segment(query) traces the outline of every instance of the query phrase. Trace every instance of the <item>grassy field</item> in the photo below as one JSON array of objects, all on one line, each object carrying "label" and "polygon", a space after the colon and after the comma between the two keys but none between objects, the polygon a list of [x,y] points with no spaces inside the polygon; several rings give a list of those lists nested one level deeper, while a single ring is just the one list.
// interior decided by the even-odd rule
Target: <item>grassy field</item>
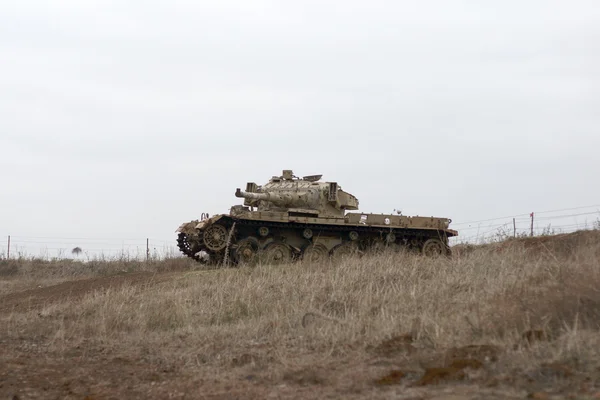
[{"label": "grassy field", "polygon": [[128,399],[141,398],[209,399],[252,398],[396,398],[401,399],[600,398],[600,231],[591,231],[553,237],[522,239],[484,246],[457,246],[451,258],[430,259],[415,255],[385,254],[320,265],[302,264],[205,270],[190,261],[178,258],[157,262],[102,261],[86,263],[25,260],[0,260],[0,394],[6,398]]}]

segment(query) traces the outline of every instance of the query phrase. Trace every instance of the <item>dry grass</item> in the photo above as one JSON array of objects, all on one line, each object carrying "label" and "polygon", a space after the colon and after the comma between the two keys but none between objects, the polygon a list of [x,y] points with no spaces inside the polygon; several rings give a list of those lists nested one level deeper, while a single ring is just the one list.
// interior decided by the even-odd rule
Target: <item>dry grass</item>
[{"label": "dry grass", "polygon": [[[569,393],[591,398],[600,388],[600,241],[586,237],[567,250],[547,244],[534,250],[529,246],[480,247],[448,258],[430,259],[417,256],[388,254],[324,265],[305,264],[161,273],[181,269],[183,265],[139,265],[133,269],[151,272],[144,280],[123,281],[122,285],[93,287],[78,296],[51,297],[30,307],[5,309],[0,315],[1,346],[5,352],[0,362],[15,366],[18,358],[44,359],[47,366],[70,364],[82,383],[70,386],[74,396],[124,394],[134,398],[155,397],[196,398],[205,395],[246,398],[287,397],[326,397],[385,397],[411,398],[455,393],[470,398],[519,398],[542,391],[558,395]],[[80,276],[69,267],[40,269],[37,265],[22,265],[3,281],[37,279],[53,284],[57,278],[53,272],[46,277],[39,271],[57,271],[59,281],[117,272],[124,266],[98,268]],[[44,379],[35,374],[27,379],[34,394],[37,381]],[[9,390],[25,390],[16,382]],[[90,371],[95,371],[97,380],[89,378]]]}]

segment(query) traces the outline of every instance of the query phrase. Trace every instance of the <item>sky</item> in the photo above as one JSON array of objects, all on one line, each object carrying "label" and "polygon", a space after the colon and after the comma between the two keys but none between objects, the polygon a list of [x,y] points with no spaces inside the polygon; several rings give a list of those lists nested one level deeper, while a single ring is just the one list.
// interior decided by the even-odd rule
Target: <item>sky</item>
[{"label": "sky", "polygon": [[61,238],[153,239],[170,244],[180,223],[198,218],[202,212],[227,213],[230,206],[241,202],[233,194],[248,181],[263,183],[286,168],[298,175],[322,174],[359,198],[361,211],[449,217],[457,224],[485,219],[600,204],[600,156],[600,8],[595,1],[508,0],[495,2],[428,0],[417,2],[383,1],[250,1],[4,0],[0,8],[0,235],[26,239]]}]

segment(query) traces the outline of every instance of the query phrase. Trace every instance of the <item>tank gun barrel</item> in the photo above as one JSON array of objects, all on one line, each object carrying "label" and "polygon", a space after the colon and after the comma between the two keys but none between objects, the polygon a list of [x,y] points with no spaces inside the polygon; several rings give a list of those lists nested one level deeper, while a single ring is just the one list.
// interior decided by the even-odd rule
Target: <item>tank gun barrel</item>
[{"label": "tank gun barrel", "polygon": [[262,200],[269,201],[271,196],[270,197],[270,193],[252,193],[241,191],[242,190],[238,187],[235,193],[235,196],[239,198],[243,198],[251,200]]},{"label": "tank gun barrel", "polygon": [[239,198],[243,198],[252,201],[250,202],[265,201],[279,207],[311,207],[317,204],[317,200],[311,198],[307,192],[301,192],[295,193],[271,191],[263,192],[259,193],[245,192],[238,188],[236,191],[235,196]]}]

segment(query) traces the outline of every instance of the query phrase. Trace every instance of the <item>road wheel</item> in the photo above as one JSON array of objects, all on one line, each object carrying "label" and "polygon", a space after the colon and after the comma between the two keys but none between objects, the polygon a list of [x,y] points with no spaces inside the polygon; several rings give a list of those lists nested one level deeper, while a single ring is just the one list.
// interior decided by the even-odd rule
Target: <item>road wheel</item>
[{"label": "road wheel", "polygon": [[311,244],[304,248],[303,255],[303,260],[308,262],[315,263],[321,263],[326,261],[329,257],[329,253],[326,247],[322,244]]},{"label": "road wheel", "polygon": [[265,262],[269,264],[278,265],[290,263],[292,260],[292,252],[290,248],[287,244],[280,242],[272,242],[266,246],[264,250]]},{"label": "road wheel", "polygon": [[257,239],[253,237],[249,237],[239,241],[236,245],[233,251],[233,257],[235,261],[239,264],[252,264],[256,261],[258,257],[259,247],[259,243]]},{"label": "road wheel", "polygon": [[345,259],[352,258],[358,256],[359,254],[358,246],[353,242],[344,242],[334,247],[331,251],[331,256],[335,261],[339,261]]},{"label": "road wheel", "polygon": [[423,246],[422,250],[423,254],[429,257],[439,257],[443,255],[447,254],[447,246],[439,239],[435,238],[431,238],[426,241]]}]

